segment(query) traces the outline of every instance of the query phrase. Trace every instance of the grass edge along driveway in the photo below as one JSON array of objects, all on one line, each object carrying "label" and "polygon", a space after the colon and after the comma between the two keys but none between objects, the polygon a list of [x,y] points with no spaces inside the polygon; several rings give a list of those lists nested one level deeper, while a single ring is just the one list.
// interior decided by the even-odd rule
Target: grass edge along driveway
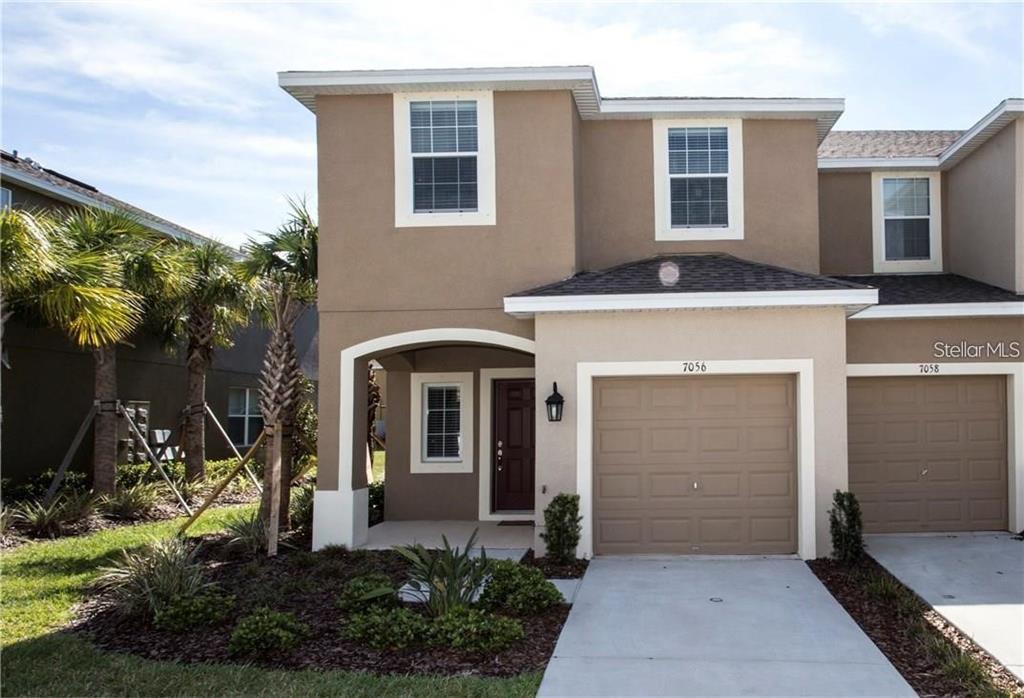
[{"label": "grass edge along driveway", "polygon": [[[73,606],[83,598],[98,569],[115,557],[122,548],[141,545],[152,538],[173,535],[181,519],[106,530],[83,536],[27,544],[0,554],[0,688],[4,696],[52,695],[71,696],[121,695],[162,696],[236,695],[450,696],[526,696],[535,694],[541,676],[534,674],[508,679],[465,677],[381,676],[349,672],[277,671],[242,665],[189,665],[150,661],[135,656],[101,652],[82,638],[56,631],[71,619]],[[220,530],[226,520],[245,506],[210,510],[189,531],[195,535]]]}]

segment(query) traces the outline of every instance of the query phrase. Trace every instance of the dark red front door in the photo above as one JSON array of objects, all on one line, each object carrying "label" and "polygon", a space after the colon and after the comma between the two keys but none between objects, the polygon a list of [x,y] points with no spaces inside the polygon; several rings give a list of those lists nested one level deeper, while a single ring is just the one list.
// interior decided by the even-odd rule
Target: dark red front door
[{"label": "dark red front door", "polygon": [[492,452],[493,484],[493,507],[495,511],[534,510],[534,402],[535,388],[533,379],[516,379],[512,380],[495,380],[494,385],[494,418]]}]

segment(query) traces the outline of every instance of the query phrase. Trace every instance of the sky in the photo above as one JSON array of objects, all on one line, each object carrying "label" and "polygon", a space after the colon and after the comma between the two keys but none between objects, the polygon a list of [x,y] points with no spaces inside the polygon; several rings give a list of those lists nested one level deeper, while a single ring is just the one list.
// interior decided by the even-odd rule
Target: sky
[{"label": "sky", "polygon": [[1024,96],[1024,3],[651,3],[387,2],[198,3],[184,2],[4,2],[0,6],[3,66],[0,144],[151,212],[234,246],[281,223],[288,195],[316,200],[315,116],[277,87],[277,71],[592,64],[603,96],[783,96],[847,98],[839,129],[967,129],[1004,98]]}]

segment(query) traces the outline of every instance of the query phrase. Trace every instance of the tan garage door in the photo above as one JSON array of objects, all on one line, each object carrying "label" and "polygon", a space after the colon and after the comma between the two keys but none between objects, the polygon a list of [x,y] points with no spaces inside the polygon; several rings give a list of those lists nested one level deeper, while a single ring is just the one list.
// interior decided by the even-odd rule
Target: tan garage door
[{"label": "tan garage door", "polygon": [[788,376],[712,376],[704,377],[599,378],[594,385],[594,539],[596,554],[677,553],[770,554],[795,552],[797,519],[795,381]]},{"label": "tan garage door", "polygon": [[867,532],[901,532],[1005,530],[1007,526],[1007,405],[1005,378],[997,376],[851,378],[848,385],[849,445],[849,487],[859,498]]}]

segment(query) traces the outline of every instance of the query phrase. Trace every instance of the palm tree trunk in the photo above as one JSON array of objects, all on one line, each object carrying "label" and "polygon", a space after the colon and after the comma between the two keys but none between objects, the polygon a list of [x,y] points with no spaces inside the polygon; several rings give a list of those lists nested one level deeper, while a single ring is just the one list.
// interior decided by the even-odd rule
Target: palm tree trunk
[{"label": "palm tree trunk", "polygon": [[95,399],[101,402],[94,423],[93,488],[97,494],[113,494],[115,490],[117,447],[118,414],[115,410],[117,394],[116,346],[106,345],[93,350],[95,365],[95,384],[94,391]]}]

